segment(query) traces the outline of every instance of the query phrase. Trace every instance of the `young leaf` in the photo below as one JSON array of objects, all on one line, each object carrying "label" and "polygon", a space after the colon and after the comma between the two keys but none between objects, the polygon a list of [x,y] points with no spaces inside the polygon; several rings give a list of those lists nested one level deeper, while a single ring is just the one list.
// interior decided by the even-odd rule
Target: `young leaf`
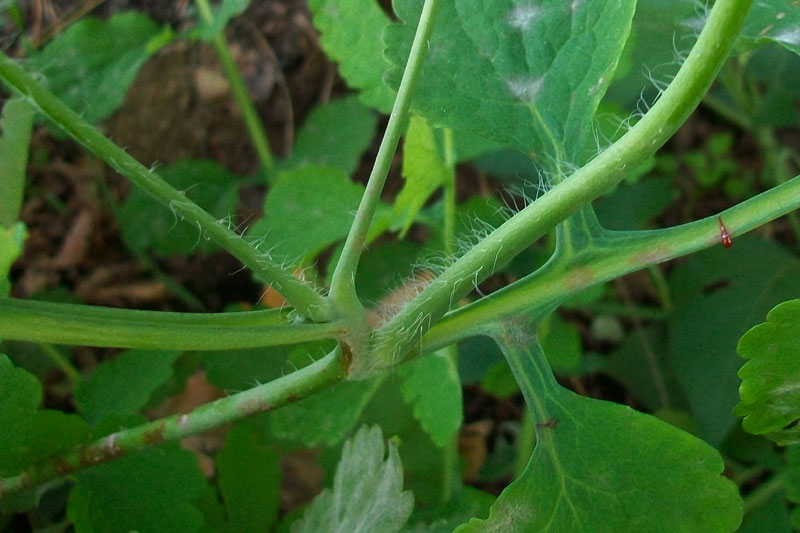
[{"label": "young leaf", "polygon": [[273,257],[284,256],[293,262],[301,258],[313,257],[335,242],[346,237],[353,220],[353,213],[357,210],[363,191],[363,186],[352,182],[344,172],[334,167],[320,166],[305,166],[283,171],[278,174],[264,202],[264,217],[251,227],[247,234],[254,239],[265,239],[261,249],[273,249]]},{"label": "young leaf", "polygon": [[739,370],[738,374],[742,381],[739,391],[741,401],[736,407],[734,412],[743,418],[743,428],[750,433],[763,434],[781,444],[800,444],[800,429],[794,424],[800,417],[800,330],[800,300],[791,300],[775,306],[767,315],[767,321],[752,328],[740,339],[737,350],[740,356],[748,360]]},{"label": "young leaf", "polygon": [[394,92],[383,81],[383,73],[389,65],[383,55],[382,32],[391,22],[376,0],[309,0],[309,7],[312,12],[314,24],[321,34],[320,42],[327,55],[339,64],[339,72],[351,87],[360,91],[359,99],[366,105],[387,113],[391,110],[394,99]]},{"label": "young leaf", "polygon": [[304,122],[299,132],[290,158],[287,164],[291,166],[313,165],[324,165],[336,167],[348,175],[354,174],[362,154],[369,146],[372,140],[377,122],[377,115],[359,103],[355,97],[346,97],[314,108]]},{"label": "young leaf", "polygon": [[250,5],[250,0],[222,0],[218,6],[210,6],[212,17],[212,23],[208,23],[201,17],[199,17],[198,25],[190,33],[190,37],[208,42],[212,41],[215,35],[223,31],[229,20],[241,14]]},{"label": "young leaf", "polygon": [[395,215],[401,218],[403,222],[400,237],[404,236],[414,221],[418,213],[430,196],[441,186],[445,183],[453,180],[454,169],[446,167],[436,141],[434,131],[423,117],[412,116],[407,131],[403,147],[403,155],[402,174],[406,181],[404,186],[398,195],[394,205]]},{"label": "young leaf", "polygon": [[151,394],[170,379],[173,373],[173,364],[181,353],[173,351],[129,350],[103,363],[92,374],[81,381],[75,389],[75,400],[84,416],[90,421],[97,422],[105,416],[112,414],[122,416],[138,413],[147,403]]},{"label": "young leaf", "polygon": [[499,497],[486,520],[473,520],[455,531],[462,533],[496,531],[734,531],[741,521],[742,505],[736,485],[720,475],[724,466],[718,452],[702,441],[661,421],[621,405],[579,396],[558,384],[536,339],[526,324],[510,323],[493,325],[492,335],[504,351],[536,423],[537,444],[526,469]]},{"label": "young leaf", "polygon": [[[736,373],[743,362],[736,354],[736,343],[741,335],[764,318],[769,310],[788,295],[800,293],[800,263],[795,256],[777,244],[753,237],[745,237],[737,240],[733,248],[727,249],[721,245],[694,255],[670,272],[669,285],[674,307],[669,320],[669,361],[686,393],[692,412],[697,420],[702,438],[713,445],[719,445],[738,420],[732,411],[738,402],[740,380]],[[740,302],[750,302],[745,307]]]},{"label": "young leaf", "polygon": [[426,355],[401,368],[400,372],[403,377],[403,382],[401,387],[404,399],[413,406],[414,415],[437,446],[444,447],[454,438],[463,420],[462,397],[461,385],[455,363],[446,351]]},{"label": "young leaf", "polygon": [[[578,163],[583,143],[589,139],[595,110],[610,81],[629,31],[635,4],[633,0],[585,0],[580,2],[535,4],[521,0],[462,0],[442,5],[420,80],[415,90],[414,103],[416,109],[434,123],[474,132],[482,137],[507,143],[527,153],[538,153],[541,160],[550,163],[549,159]],[[393,86],[399,82],[422,5],[421,0],[402,0],[395,3],[397,14],[405,23],[391,26],[386,33],[387,53],[394,66],[391,75]]]},{"label": "young leaf", "polygon": [[69,415],[53,410],[38,410],[42,399],[41,385],[33,375],[22,369],[14,367],[5,354],[0,354],[0,435],[0,475],[11,475],[55,453],[66,450],[82,442],[88,437],[89,431],[84,421],[76,415]]},{"label": "young leaf", "polygon": [[278,438],[300,443],[306,446],[326,445],[332,446],[340,442],[354,427],[364,409],[381,383],[383,378],[375,378],[370,380],[343,382],[300,401],[272,412],[268,416],[270,434]]},{"label": "young leaf", "polygon": [[216,467],[219,478],[218,482],[224,499],[228,517],[228,526],[230,531],[268,531],[277,520],[280,503],[280,480],[279,457],[272,449],[259,442],[253,432],[245,425],[240,424],[234,426],[227,434],[225,444],[216,457]]},{"label": "young leaf", "polygon": [[325,489],[306,510],[303,519],[292,525],[292,533],[316,533],[320,531],[335,533],[363,533],[372,532],[393,533],[399,531],[410,516],[413,505],[413,497],[410,491],[403,491],[402,465],[395,445],[389,441],[387,458],[381,430],[377,425],[370,428],[364,426],[342,447],[342,456],[336,470],[333,489]]},{"label": "young leaf", "polygon": [[[217,247],[202,237],[198,227],[179,220],[173,212],[150,197],[147,193],[137,187],[132,189],[118,213],[123,239],[134,251],[143,252],[150,248],[163,257],[213,251]],[[238,201],[239,176],[228,171],[215,162],[208,160],[185,160],[160,169],[158,173],[164,180],[184,192],[187,197],[220,219],[228,220],[231,225],[236,224],[232,217]]]},{"label": "young leaf", "polygon": [[22,97],[16,97],[7,101],[3,108],[0,120],[0,159],[0,196],[3,200],[0,204],[0,226],[11,227],[17,220],[22,203],[25,183],[25,173],[28,156],[28,150],[33,120],[33,109]]},{"label": "young leaf", "polygon": [[202,524],[203,516],[194,503],[203,494],[206,484],[194,454],[182,449],[175,443],[141,451],[114,461],[98,465],[81,473],[68,501],[67,516],[74,523],[76,532],[117,531],[132,531],[149,532],[168,531],[177,533],[197,531]]},{"label": "young leaf", "polygon": [[121,12],[104,21],[89,17],[80,20],[30,58],[29,65],[46,79],[48,88],[89,122],[97,122],[111,115],[123,102],[127,91],[145,61],[173,38],[172,29],[160,26],[140,12]]}]

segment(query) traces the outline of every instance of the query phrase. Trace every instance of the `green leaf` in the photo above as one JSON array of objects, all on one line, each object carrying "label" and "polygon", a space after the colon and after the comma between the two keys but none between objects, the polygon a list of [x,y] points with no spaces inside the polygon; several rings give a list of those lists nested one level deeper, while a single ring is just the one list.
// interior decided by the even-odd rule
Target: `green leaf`
[{"label": "green leaf", "polygon": [[723,462],[718,452],[702,441],[655,418],[635,411],[626,406],[579,396],[558,384],[537,341],[535,332],[519,322],[494,325],[489,331],[504,351],[536,423],[537,443],[527,468],[499,497],[486,520],[474,519],[456,532],[525,531],[734,531],[741,521],[742,505],[736,485],[722,476]]},{"label": "green leaf", "polygon": [[200,359],[206,370],[206,379],[212,384],[226,391],[240,391],[254,386],[258,383],[264,383],[280,377],[285,367],[286,354],[288,351],[286,347],[264,347],[242,350],[229,350],[204,352],[200,354]]},{"label": "green leaf", "polygon": [[677,199],[678,193],[671,179],[665,178],[643,180],[631,185],[625,185],[617,188],[612,195],[603,198],[594,203],[598,218],[602,226],[608,229],[621,230],[649,229],[652,220],[659,215]]},{"label": "green leaf", "polygon": [[765,42],[774,42],[795,53],[800,55],[800,10],[797,5],[785,0],[763,0],[754,3],[748,14],[740,35],[739,40],[749,46],[756,46]]},{"label": "green leaf", "polygon": [[126,93],[144,62],[174,37],[170,27],[161,27],[155,22],[138,12],[120,12],[105,21],[90,17],[80,20],[30,58],[29,65],[46,79],[48,88],[86,120],[93,123],[108,117],[123,103]]},{"label": "green leaf", "polygon": [[741,401],[733,411],[743,418],[743,428],[750,433],[766,435],[780,444],[800,444],[800,430],[795,424],[800,418],[800,334],[800,300],[791,300],[775,306],[767,315],[767,321],[752,328],[740,339],[737,349],[740,356],[748,360],[739,370],[738,374],[742,381],[739,391]]},{"label": "green leaf", "polygon": [[203,515],[193,503],[203,495],[206,484],[194,454],[181,449],[177,443],[137,452],[133,455],[122,457],[112,462],[98,465],[81,473],[68,501],[67,516],[74,524],[76,533],[105,531],[172,532],[195,532],[202,526]]},{"label": "green leaf", "polygon": [[380,426],[364,426],[342,447],[342,456],[336,470],[333,488],[324,490],[307,509],[303,519],[292,525],[292,533],[316,533],[322,531],[334,533],[361,533],[374,532],[391,533],[399,531],[408,519],[413,507],[413,497],[410,491],[403,491],[403,476],[402,465],[395,445],[390,441],[388,445],[388,458]]},{"label": "green leaf", "polygon": [[382,382],[382,377],[369,380],[343,382],[268,414],[269,433],[277,438],[299,443],[306,446],[315,446],[319,445],[332,446],[342,441],[354,428],[362,412]]},{"label": "green leaf", "polygon": [[17,474],[23,469],[36,463],[51,455],[69,449],[87,439],[89,432],[85,422],[77,415],[68,415],[58,411],[38,409],[42,399],[41,385],[33,375],[22,369],[14,367],[5,354],[0,354],[0,429],[0,475]]},{"label": "green leaf", "polygon": [[[203,238],[198,227],[177,219],[175,213],[159,203],[137,187],[133,188],[121,208],[118,216],[123,238],[131,249],[141,253],[151,249],[163,257],[203,252],[208,253],[217,249],[215,245]],[[235,208],[238,202],[239,176],[226,170],[217,163],[209,160],[184,160],[158,170],[159,176],[178,189],[183,191],[186,196],[216,217],[233,227],[235,223],[232,218],[235,214]]]},{"label": "green leaf", "polygon": [[[594,113],[612,77],[629,30],[635,4],[633,0],[587,0],[572,3],[556,2],[533,4],[525,0],[458,0],[441,6],[420,79],[415,90],[413,105],[418,112],[436,124],[472,132],[482,137],[507,143],[551,166],[553,162],[580,163],[582,146],[590,139]],[[396,14],[405,23],[392,26],[386,30],[387,53],[394,67],[390,74],[393,87],[398,85],[422,5],[422,0],[402,0],[395,3]]]},{"label": "green leaf", "polygon": [[454,179],[454,169],[448,168],[445,164],[436,140],[434,131],[422,117],[412,115],[407,131],[403,147],[403,155],[402,174],[406,181],[404,186],[398,195],[394,205],[395,214],[403,221],[400,237],[404,237],[420,210],[430,197],[438,188]]},{"label": "green leaf", "polygon": [[752,236],[746,236],[734,241],[733,248],[727,249],[720,245],[693,255],[672,271],[668,280],[674,308],[669,318],[669,363],[674,368],[698,423],[701,437],[713,445],[719,445],[738,420],[732,411],[739,400],[740,381],[737,372],[743,361],[736,355],[737,340],[751,327],[762,321],[767,312],[789,294],[800,294],[800,261],[792,254],[777,244]]},{"label": "green leaf", "polygon": [[277,520],[280,503],[280,480],[279,457],[272,449],[258,441],[254,433],[246,425],[237,424],[227,434],[224,446],[216,456],[216,467],[219,483],[228,517],[228,526],[230,531],[268,531]]},{"label": "green leaf", "polygon": [[552,313],[544,319],[539,329],[539,336],[542,347],[547,355],[548,361],[556,373],[570,374],[576,372],[580,366],[583,356],[581,339],[578,330],[571,324],[563,319],[556,313]]},{"label": "green leaf", "polygon": [[360,104],[356,97],[345,97],[314,108],[304,122],[299,132],[290,158],[287,164],[291,166],[314,165],[324,165],[336,167],[351,176],[357,168],[361,156],[371,143],[377,123],[377,116],[367,108]]},{"label": "green leaf", "polygon": [[229,20],[239,15],[246,10],[250,3],[250,0],[222,0],[218,6],[210,6],[212,17],[212,21],[209,25],[202,17],[199,17],[198,25],[190,33],[191,38],[197,39],[209,42],[213,40],[214,36],[223,31]]},{"label": "green leaf", "polygon": [[444,447],[452,442],[463,421],[462,396],[461,385],[455,363],[446,350],[426,355],[402,367],[399,372],[403,378],[402,391],[404,399],[413,406],[414,415],[437,446]]},{"label": "green leaf", "polygon": [[0,167],[0,196],[3,200],[0,204],[0,226],[10,227],[16,222],[22,205],[29,145],[33,121],[33,109],[22,97],[16,97],[7,101],[3,108],[0,124],[0,159],[3,163]]},{"label": "green leaf", "polygon": [[10,284],[7,278],[10,270],[11,266],[21,253],[23,244],[26,236],[25,226],[22,222],[14,224],[12,227],[4,228],[0,223],[0,297],[7,297],[10,291]]},{"label": "green leaf", "polygon": [[408,523],[403,529],[403,533],[451,533],[455,527],[466,522],[473,517],[488,514],[490,508],[496,497],[492,495],[469,486],[462,486],[455,493],[450,501],[434,510],[432,512],[426,509],[414,513]]},{"label": "green leaf", "polygon": [[97,422],[105,416],[113,414],[123,416],[137,413],[147,404],[151,394],[170,379],[173,373],[173,364],[181,353],[174,351],[128,350],[99,366],[94,372],[79,383],[74,392],[75,400],[81,411],[90,421]]},{"label": "green leaf", "polygon": [[334,167],[318,166],[305,166],[283,171],[278,174],[264,202],[264,217],[254,224],[248,232],[248,236],[257,242],[263,240],[259,248],[271,250],[272,257],[286,257],[291,263],[300,259],[314,257],[330,245],[346,237],[353,220],[353,214],[357,210],[363,191],[363,186],[352,182],[344,172]]},{"label": "green leaf", "polygon": [[383,82],[383,73],[389,65],[383,55],[382,32],[390,23],[390,19],[375,0],[309,0],[309,7],[313,15],[313,24],[321,32],[320,43],[328,56],[338,63],[341,76],[345,79],[349,86],[360,91],[359,98],[363,104],[386,113],[390,111],[396,94]]}]

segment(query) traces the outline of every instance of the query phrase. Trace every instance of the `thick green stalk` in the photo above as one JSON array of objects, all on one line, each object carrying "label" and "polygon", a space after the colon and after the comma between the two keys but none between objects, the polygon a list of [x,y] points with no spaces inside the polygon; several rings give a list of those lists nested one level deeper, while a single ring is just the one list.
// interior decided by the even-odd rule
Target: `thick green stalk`
[{"label": "thick green stalk", "polygon": [[615,186],[626,174],[628,170],[636,168],[669,139],[697,105],[724,62],[741,26],[752,0],[718,0],[712,9],[697,42],[675,78],[659,100],[641,120],[619,140],[589,163],[514,216],[460,258],[375,334],[375,354],[370,369],[385,368],[404,355],[424,331],[475,285],[493,273],[496,266],[503,265],[572,213]]},{"label": "thick green stalk", "polygon": [[[433,351],[465,337],[479,333],[480,325],[506,315],[512,315],[560,301],[593,285],[611,280],[636,270],[693,253],[711,246],[721,246],[718,216],[711,217],[670,228],[648,231],[622,232],[607,232],[606,243],[602,248],[589,249],[569,263],[552,268],[545,267],[523,279],[482,299],[451,313],[433,327],[423,338],[419,349],[422,354]],[[720,213],[726,227],[733,238],[786,214],[800,207],[800,174],[791,180]]]},{"label": "thick green stalk", "polygon": [[200,230],[214,242],[231,253],[263,280],[272,284],[304,316],[316,321],[329,320],[328,306],[324,297],[294,277],[291,272],[283,268],[208,213],[132,157],[74,112],[52,93],[42,87],[28,74],[4,54],[0,53],[0,78],[34,105],[38,110],[117,171],[128,178],[188,222],[196,224]]},{"label": "thick green stalk", "polygon": [[355,291],[354,278],[371,223],[395,152],[401,135],[406,125],[413,89],[419,76],[432,32],[440,0],[425,0],[416,34],[411,49],[409,57],[380,147],[363,196],[333,275],[331,285],[331,298],[337,306],[347,309],[357,309],[361,307]]},{"label": "thick green stalk", "polygon": [[275,310],[209,314],[144,311],[15,299],[0,299],[0,339],[105,347],[182,350],[213,350],[247,348],[289,344],[336,337],[344,331],[344,324],[337,322],[321,324],[292,324],[286,313]]},{"label": "thick green stalk", "polygon": [[[241,111],[253,146],[256,151],[264,171],[269,172],[274,168],[274,159],[272,155],[267,137],[254,105],[250,98],[240,73],[237,68],[223,35],[222,31],[214,35],[212,42],[231,86],[234,96]],[[207,0],[195,0],[202,18],[210,26],[213,22],[213,17]]]},{"label": "thick green stalk", "polygon": [[93,465],[117,458],[147,447],[176,440],[227,424],[251,415],[270,411],[309,395],[342,379],[343,373],[338,352],[333,352],[314,363],[282,378],[204,405],[187,414],[171,416],[129,429],[122,430],[79,447],[69,452],[51,458],[15,476],[0,479],[0,499],[10,493],[20,491],[54,478],[66,475]]}]

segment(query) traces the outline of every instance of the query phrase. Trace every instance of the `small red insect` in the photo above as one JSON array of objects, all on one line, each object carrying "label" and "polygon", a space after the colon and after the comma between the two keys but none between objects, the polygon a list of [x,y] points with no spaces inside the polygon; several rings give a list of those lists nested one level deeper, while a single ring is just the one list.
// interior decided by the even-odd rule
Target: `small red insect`
[{"label": "small red insect", "polygon": [[720,216],[718,218],[721,234],[721,242],[725,248],[730,248],[732,245],[732,241],[731,237],[726,228]]}]

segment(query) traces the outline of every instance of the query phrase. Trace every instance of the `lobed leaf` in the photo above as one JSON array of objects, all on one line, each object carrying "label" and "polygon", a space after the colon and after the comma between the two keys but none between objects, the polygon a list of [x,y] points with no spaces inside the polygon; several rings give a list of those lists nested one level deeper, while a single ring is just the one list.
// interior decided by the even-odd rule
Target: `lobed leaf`
[{"label": "lobed leaf", "polygon": [[127,350],[116,357],[101,364],[94,372],[79,383],[74,392],[75,400],[80,410],[87,419],[96,423],[106,416],[113,415],[122,416],[136,414],[147,405],[150,396],[173,376],[173,364],[181,353],[176,351],[150,350]]},{"label": "lobed leaf", "polygon": [[74,24],[29,59],[29,66],[44,77],[48,88],[89,122],[94,123],[111,115],[123,102],[127,91],[145,61],[173,38],[172,30],[168,27],[161,27],[155,22],[139,12],[132,11],[118,13],[104,21],[87,16]]},{"label": "lobed leaf", "polygon": [[461,384],[455,362],[445,350],[426,355],[402,367],[399,372],[403,378],[401,388],[404,399],[413,406],[413,412],[422,427],[437,446],[444,447],[452,442],[463,421],[462,396]]},{"label": "lobed leaf", "polygon": [[557,384],[534,333],[528,331],[529,325],[509,322],[492,326],[490,333],[504,351],[536,423],[537,444],[524,473],[502,492],[486,520],[474,519],[455,531],[462,532],[517,531],[734,531],[742,519],[742,504],[736,485],[720,475],[724,466],[718,452],[702,441],[661,421],[625,406],[579,396]]},{"label": "lobed leaf", "polygon": [[195,504],[205,490],[206,483],[194,454],[181,448],[175,443],[156,448],[141,450],[133,455],[122,457],[112,462],[100,464],[79,474],[77,482],[70,494],[67,507],[67,516],[74,524],[76,532],[117,531],[159,532],[168,531],[177,533],[197,531],[202,524],[203,516]]},{"label": "lobed leaf", "polygon": [[413,497],[410,491],[403,491],[403,475],[401,462],[396,447],[391,441],[388,445],[388,458],[380,428],[363,426],[352,439],[347,440],[342,449],[342,456],[337,466],[333,488],[324,490],[306,510],[303,519],[293,524],[292,533],[327,531],[333,533],[362,533],[375,532],[392,533],[400,530],[412,512]]},{"label": "lobed leaf", "polygon": [[752,328],[740,338],[737,349],[740,356],[748,360],[739,370],[738,374],[742,381],[739,390],[741,400],[733,412],[743,417],[742,427],[750,433],[763,434],[781,444],[800,444],[800,429],[795,425],[800,417],[800,333],[800,300],[791,300],[775,306],[767,315],[767,321]]},{"label": "lobed leaf", "polygon": [[17,221],[22,204],[24,189],[29,144],[33,122],[34,109],[21,97],[16,97],[7,101],[3,107],[0,123],[0,159],[3,163],[0,167],[0,196],[3,200],[0,204],[0,226],[10,227]]},{"label": "lobed leaf", "polygon": [[[629,0],[586,0],[570,3],[551,1],[535,4],[522,0],[458,0],[441,6],[421,77],[416,87],[413,105],[417,111],[437,125],[445,125],[508,144],[534,156],[541,163],[580,163],[582,147],[590,137],[595,111],[611,79],[628,34],[636,2]],[[389,74],[394,87],[398,84],[422,5],[422,0],[400,0],[395,3],[396,13],[403,23],[390,26],[386,32],[387,52],[394,68]]]}]

